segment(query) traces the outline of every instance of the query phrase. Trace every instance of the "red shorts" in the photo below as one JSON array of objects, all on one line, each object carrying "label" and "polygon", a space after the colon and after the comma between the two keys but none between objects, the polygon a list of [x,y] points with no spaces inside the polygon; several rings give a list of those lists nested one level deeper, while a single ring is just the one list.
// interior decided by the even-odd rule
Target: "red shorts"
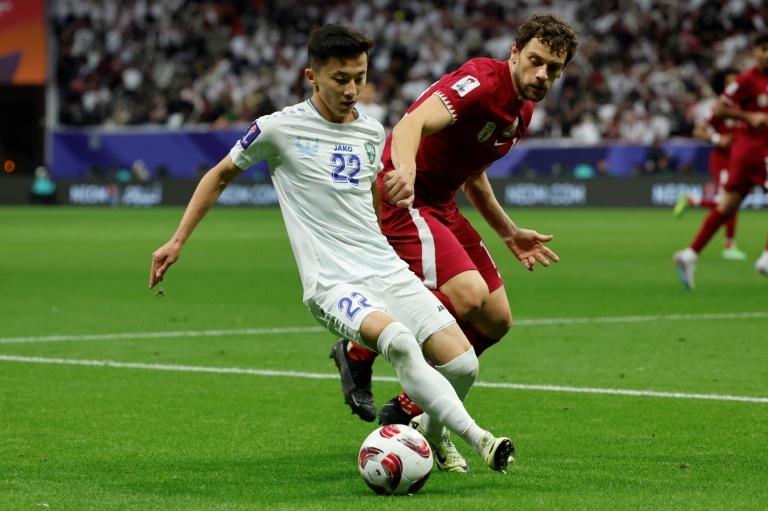
[{"label": "red shorts", "polygon": [[768,190],[768,152],[761,148],[749,147],[739,147],[733,146],[731,153],[731,157],[729,163],[729,178],[724,187],[726,191],[737,191],[746,196],[756,184]]},{"label": "red shorts", "polygon": [[727,182],[727,177],[729,161],[728,155],[716,150],[713,150],[709,159],[709,171],[713,180],[717,186],[718,190]]},{"label": "red shorts", "polygon": [[479,271],[491,292],[501,287],[503,283],[495,263],[479,234],[457,209],[439,209],[423,206],[406,209],[394,207],[385,202],[382,206],[383,232],[401,259],[408,263],[409,267],[424,283],[427,288],[437,289],[450,279],[463,272],[473,270]]}]

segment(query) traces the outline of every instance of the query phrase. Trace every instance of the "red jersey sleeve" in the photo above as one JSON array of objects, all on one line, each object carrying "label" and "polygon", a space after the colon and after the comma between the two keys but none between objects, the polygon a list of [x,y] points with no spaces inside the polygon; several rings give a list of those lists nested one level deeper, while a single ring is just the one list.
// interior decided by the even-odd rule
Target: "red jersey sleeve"
[{"label": "red jersey sleeve", "polygon": [[748,73],[742,73],[728,86],[720,97],[723,102],[730,107],[738,106],[750,99],[754,94],[751,90],[751,81]]},{"label": "red jersey sleeve", "polygon": [[496,89],[496,81],[490,77],[486,71],[480,69],[470,61],[455,72],[445,76],[437,83],[432,93],[442,100],[450,112],[455,123],[463,117],[471,116],[474,111],[488,111],[487,103],[491,101]]}]

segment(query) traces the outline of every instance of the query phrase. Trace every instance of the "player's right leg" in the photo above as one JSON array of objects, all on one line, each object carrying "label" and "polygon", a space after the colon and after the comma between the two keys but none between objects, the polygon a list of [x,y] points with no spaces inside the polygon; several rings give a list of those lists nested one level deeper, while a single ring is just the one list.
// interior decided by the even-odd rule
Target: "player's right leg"
[{"label": "player's right leg", "polygon": [[[432,422],[431,427],[424,427],[425,437],[433,444],[440,444],[451,440],[444,434],[443,425],[464,439],[492,470],[505,472],[514,452],[514,445],[507,437],[496,437],[476,424],[464,407],[452,383],[438,371],[432,370],[426,362],[415,336],[402,324],[382,313],[371,313],[363,322],[360,335],[370,347],[373,343],[371,337],[377,330],[381,332],[375,344],[380,352],[394,367],[403,388],[425,412],[422,420]],[[465,378],[474,381],[472,374],[476,375],[477,359],[465,339],[469,349],[454,359],[463,358],[462,365],[473,368],[468,374],[464,370]],[[443,344],[439,348],[433,342],[429,351],[435,356],[439,354],[449,356],[462,348],[456,343]],[[458,463],[464,461],[453,447],[453,451],[459,456]],[[435,429],[439,431],[439,435],[434,434]]]},{"label": "player's right leg", "polygon": [[[447,366],[451,365],[459,389],[469,381],[473,382],[476,375],[478,364],[470,345],[455,325],[455,321],[447,311],[439,308],[439,302],[407,269],[398,274],[355,284],[341,284],[319,290],[306,303],[315,318],[332,333],[364,344],[370,349],[379,351],[394,367],[403,388],[436,423],[432,426],[444,425],[464,439],[484,460],[493,470],[504,471],[514,450],[512,442],[506,437],[497,438],[487,431],[477,426],[464,407],[452,383],[438,370],[433,370],[426,361],[422,352],[422,344],[443,330],[453,326],[458,335],[437,337],[437,341],[429,343],[428,354]],[[405,318],[414,327],[412,331],[389,314],[388,310]],[[460,364],[449,364],[459,358]],[[345,302],[349,307],[340,307]]]}]

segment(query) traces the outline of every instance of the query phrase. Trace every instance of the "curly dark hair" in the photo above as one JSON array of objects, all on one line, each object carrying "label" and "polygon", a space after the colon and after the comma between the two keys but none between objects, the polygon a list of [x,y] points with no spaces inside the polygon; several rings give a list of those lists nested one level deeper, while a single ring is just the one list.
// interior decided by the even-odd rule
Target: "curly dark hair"
[{"label": "curly dark hair", "polygon": [[373,39],[356,29],[348,26],[335,24],[329,24],[315,30],[309,35],[308,46],[308,59],[310,67],[317,72],[328,60],[334,57],[342,60],[355,57],[363,53],[367,55],[374,45]]},{"label": "curly dark hair", "polygon": [[575,56],[578,45],[578,39],[572,26],[555,14],[533,14],[520,26],[515,43],[517,50],[521,51],[526,44],[533,38],[537,39],[552,52],[558,55],[566,55],[565,65]]},{"label": "curly dark hair", "polygon": [[731,66],[726,68],[715,70],[710,80],[710,85],[712,89],[718,96],[724,92],[725,88],[725,80],[728,75],[738,75],[739,71]]}]

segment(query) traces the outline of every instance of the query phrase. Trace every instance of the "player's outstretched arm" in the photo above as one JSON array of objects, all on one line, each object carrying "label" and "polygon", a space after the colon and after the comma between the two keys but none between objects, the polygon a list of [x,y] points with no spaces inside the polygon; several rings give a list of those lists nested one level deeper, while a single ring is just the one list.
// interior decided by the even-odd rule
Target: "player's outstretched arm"
[{"label": "player's outstretched arm", "polygon": [[440,98],[433,95],[401,119],[393,129],[391,152],[394,169],[383,176],[384,186],[389,203],[405,209],[412,204],[414,199],[414,186],[416,170],[416,155],[420,144],[421,138],[433,134],[450,125],[453,121],[451,114]]},{"label": "player's outstretched arm", "polygon": [[754,128],[763,128],[768,126],[768,113],[763,112],[749,111],[730,107],[724,103],[721,99],[718,99],[713,110],[713,114],[718,117],[737,119],[745,122]]},{"label": "player's outstretched arm", "polygon": [[552,251],[543,244],[553,239],[553,235],[544,235],[532,230],[518,228],[509,217],[496,199],[484,170],[470,177],[464,184],[462,188],[466,196],[487,222],[497,233],[507,246],[529,271],[533,271],[537,261],[546,267],[551,261],[558,262],[560,258]]},{"label": "player's outstretched arm", "polygon": [[204,217],[230,182],[243,171],[236,166],[228,154],[214,167],[206,173],[199,183],[188,205],[176,231],[169,241],[153,253],[149,284],[150,289],[163,280],[165,274],[170,266],[178,260],[183,246],[195,228]]}]

